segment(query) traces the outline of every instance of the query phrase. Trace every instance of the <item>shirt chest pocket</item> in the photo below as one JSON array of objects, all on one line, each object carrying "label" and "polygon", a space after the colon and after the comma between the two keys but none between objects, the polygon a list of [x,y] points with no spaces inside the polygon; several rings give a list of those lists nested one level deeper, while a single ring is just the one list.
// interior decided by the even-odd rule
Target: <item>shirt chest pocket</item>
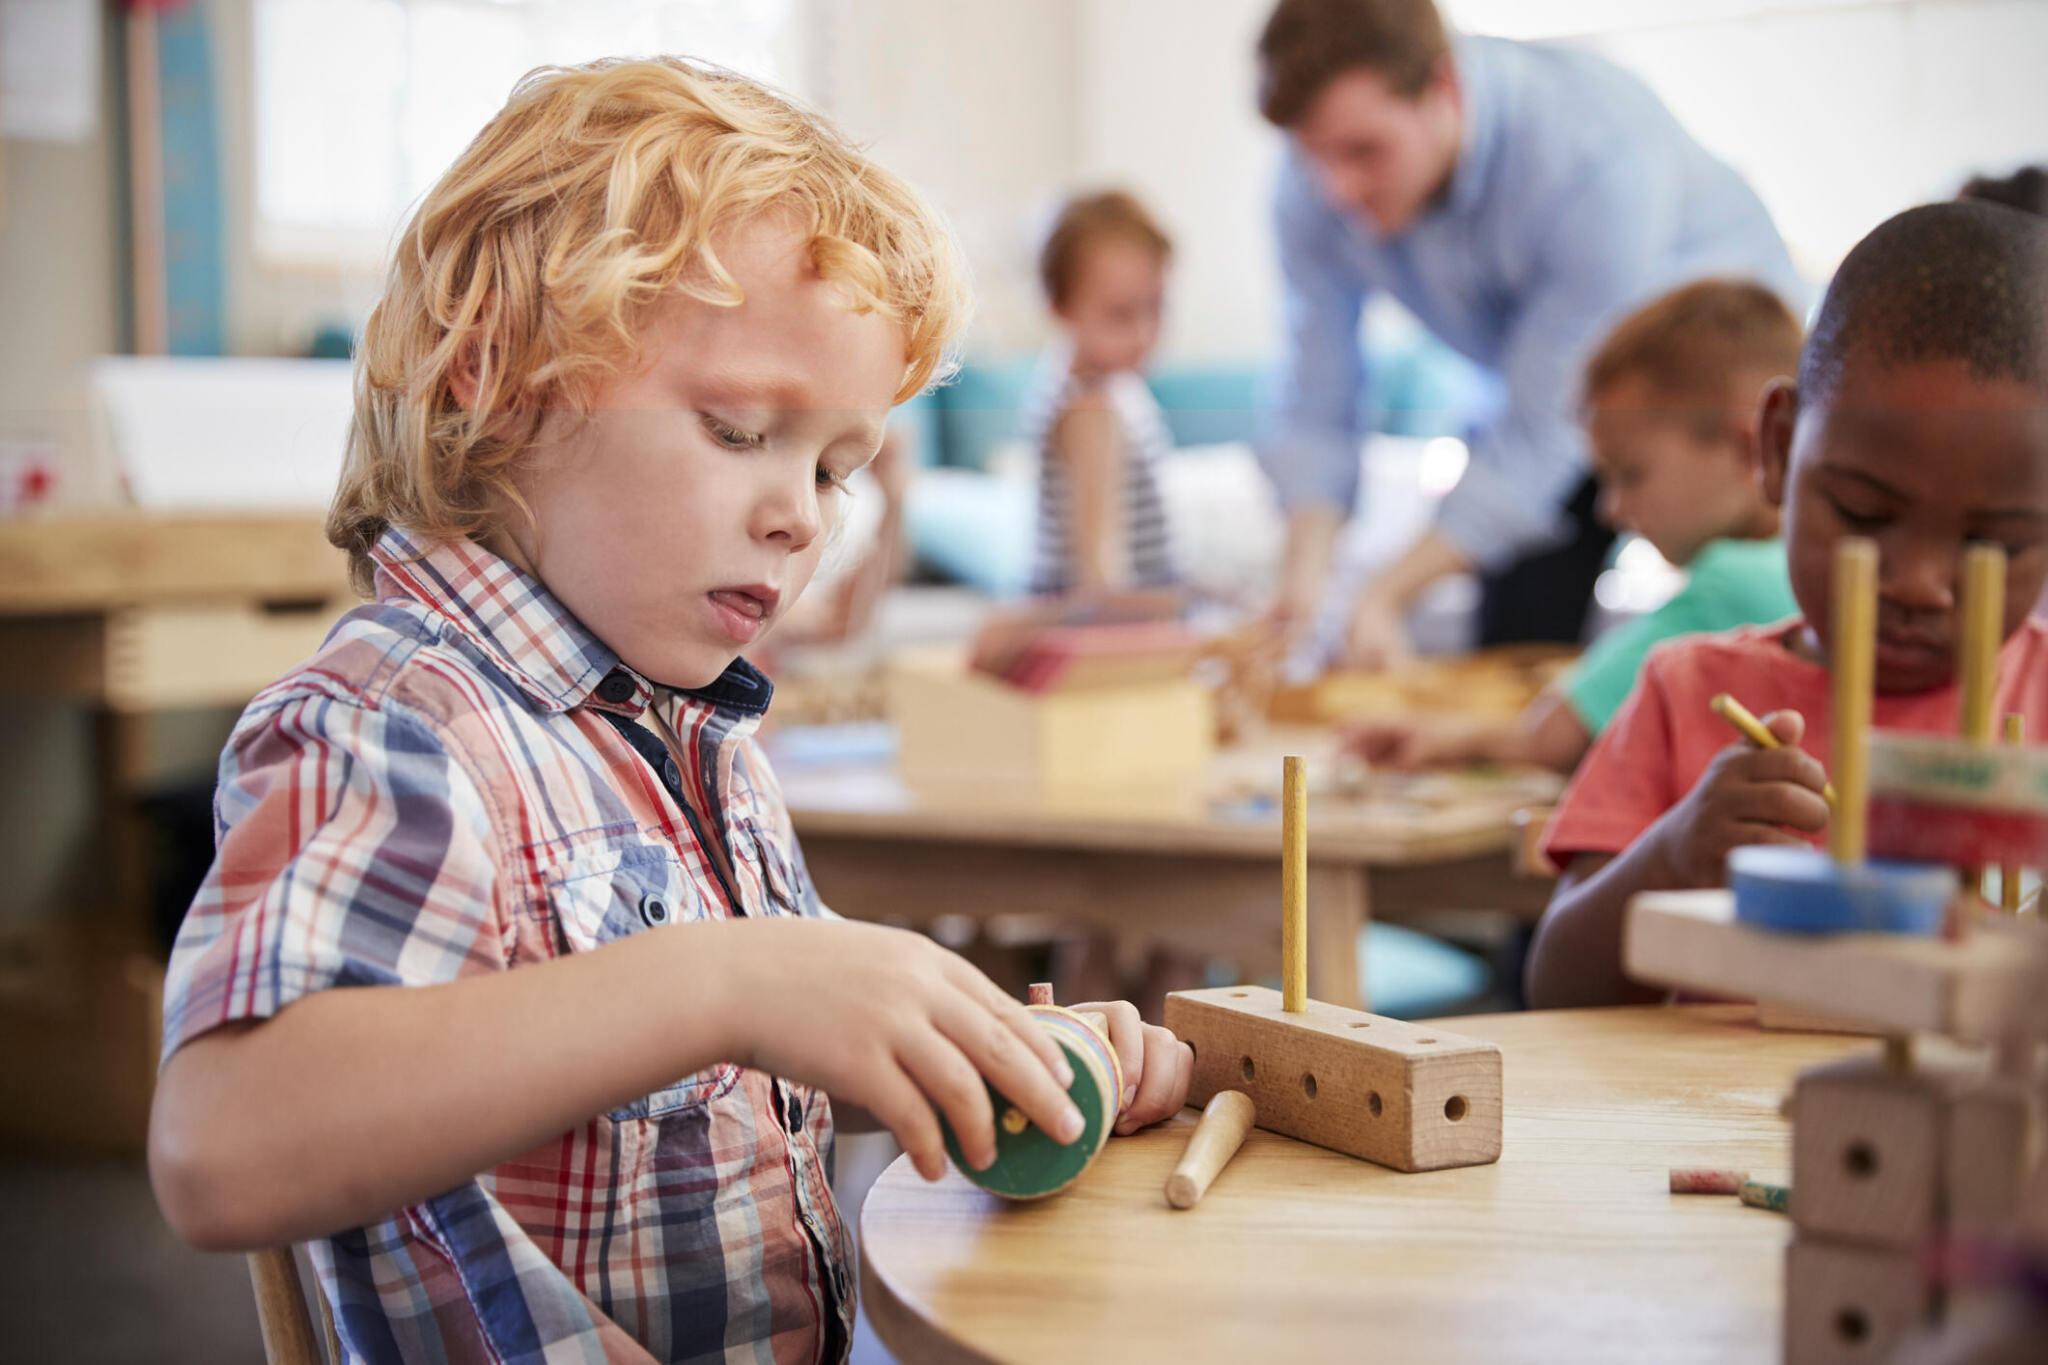
[{"label": "shirt chest pocket", "polygon": [[[541,894],[562,954],[594,951],[627,938],[716,917],[702,890],[696,886],[676,852],[662,845],[636,839],[578,849],[542,859]],[[612,1110],[608,1116],[615,1121],[658,1118],[703,1104],[733,1088],[740,1068],[719,1064]],[[678,952],[677,992],[690,992],[687,954]],[[607,1041],[593,1037],[592,1047],[604,1047]]]}]

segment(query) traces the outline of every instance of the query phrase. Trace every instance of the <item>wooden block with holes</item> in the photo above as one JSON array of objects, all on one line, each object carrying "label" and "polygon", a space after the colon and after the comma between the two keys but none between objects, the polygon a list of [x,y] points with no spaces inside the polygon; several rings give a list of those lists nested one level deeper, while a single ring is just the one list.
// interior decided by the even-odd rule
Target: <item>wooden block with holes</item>
[{"label": "wooden block with holes", "polygon": [[1999,1235],[2011,1231],[2015,1210],[2022,1204],[2029,1172],[2038,1160],[2039,1141],[2034,1099],[2024,1083],[2011,1077],[1989,1076],[1959,1089],[1948,1108],[1944,1150],[1944,1184],[1950,1229],[1959,1235]]},{"label": "wooden block with holes", "polygon": [[1499,1159],[1502,1139],[1502,1059],[1498,1046],[1419,1023],[1391,1019],[1310,1000],[1302,1013],[1286,1014],[1280,993],[1265,987],[1243,986],[1173,993],[1167,997],[1164,1023],[1196,1052],[1188,1103],[1200,1106],[1221,1089],[1243,1090],[1255,1101],[1258,1127],[1406,1172],[1486,1164]]},{"label": "wooden block with holes", "polygon": [[1932,1291],[1920,1271],[1915,1251],[1871,1248],[1810,1237],[1802,1233],[1787,1250],[1784,1358],[1788,1365],[1871,1365],[1892,1360],[1900,1345],[1926,1320],[1933,1306]]},{"label": "wooden block with holes", "polygon": [[1912,1248],[1939,1232],[1944,1167],[1943,1150],[1955,1080],[1925,1066],[1903,1073],[1890,1071],[1877,1058],[1856,1058],[1807,1070],[1798,1079],[1793,1101],[1793,1191],[1791,1212],[1802,1233],[1898,1248]]}]

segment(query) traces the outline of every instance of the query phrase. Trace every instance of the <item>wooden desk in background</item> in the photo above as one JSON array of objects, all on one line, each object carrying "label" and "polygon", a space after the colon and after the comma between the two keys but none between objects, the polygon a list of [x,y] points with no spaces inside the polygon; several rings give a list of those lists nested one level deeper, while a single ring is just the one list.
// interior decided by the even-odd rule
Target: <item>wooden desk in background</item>
[{"label": "wooden desk in background", "polygon": [[[1044,915],[1079,928],[1154,938],[1240,962],[1248,975],[1278,973],[1279,822],[1277,805],[1217,800],[1207,793],[1106,792],[1057,797],[960,788],[910,787],[885,763],[837,768],[782,767],[778,773],[814,882],[833,909],[853,918],[927,925],[950,914],[982,921],[1010,915]],[[1440,804],[1317,796],[1311,802],[1308,891],[1311,989],[1319,999],[1356,1008],[1364,1005],[1356,955],[1359,934],[1372,914],[1391,919],[1442,910],[1504,910],[1539,915],[1551,886],[1514,873],[1515,811],[1548,796],[1516,780],[1416,779],[1465,785]],[[1282,750],[1329,755],[1329,734],[1282,735],[1218,758],[1209,791],[1277,786]]]},{"label": "wooden desk in background", "polygon": [[862,1303],[886,1345],[904,1361],[1216,1361],[1313,1360],[1613,1362],[1770,1360],[1777,1356],[1788,1219],[1722,1198],[1667,1194],[1670,1166],[1734,1167],[1776,1179],[1790,1166],[1789,1129],[1776,1107],[1799,1069],[1875,1044],[1842,1036],[1761,1032],[1748,1005],[1497,1015],[1443,1021],[1447,1029],[1500,1043],[1505,1055],[1504,1152],[1498,1165],[1403,1175],[1256,1129],[1195,1210],[1172,1211],[1161,1194],[1196,1115],[1111,1143],[1072,1191],[1038,1203],[1006,1204],[953,1174],[929,1187],[899,1158],[869,1193],[861,1220]]},{"label": "wooden desk in background", "polygon": [[0,523],[0,696],[78,702],[93,708],[101,799],[116,920],[139,932],[146,922],[141,845],[132,817],[132,793],[147,764],[150,715],[180,708],[239,705],[316,649],[335,617],[353,602],[342,555],[325,541],[319,516],[159,516],[138,513]]}]

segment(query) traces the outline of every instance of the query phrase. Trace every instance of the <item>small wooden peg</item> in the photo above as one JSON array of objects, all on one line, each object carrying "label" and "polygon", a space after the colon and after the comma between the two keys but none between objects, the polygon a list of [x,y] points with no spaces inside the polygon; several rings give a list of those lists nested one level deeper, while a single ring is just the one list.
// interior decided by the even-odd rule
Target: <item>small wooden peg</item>
[{"label": "small wooden peg", "polygon": [[1049,983],[1038,982],[1028,985],[1027,1004],[1050,1006],[1055,1004],[1053,986]]},{"label": "small wooden peg", "polygon": [[1290,1014],[1304,1012],[1307,1000],[1306,867],[1306,786],[1303,758],[1288,755],[1283,761],[1282,860],[1283,919],[1282,938],[1283,1009]]},{"label": "small wooden peg", "polygon": [[1200,1200],[1213,1180],[1238,1151],[1255,1120],[1255,1106],[1243,1091],[1228,1090],[1219,1092],[1209,1101],[1180,1161],[1164,1185],[1167,1202],[1176,1209],[1192,1209]]},{"label": "small wooden peg", "polygon": [[[2018,913],[2021,903],[2020,889],[2021,869],[2017,863],[2006,863],[2001,866],[2001,907],[2007,912]],[[2003,735],[2007,745],[2021,746],[2025,739],[2025,717],[2018,713],[2008,713],[2004,718]]]}]

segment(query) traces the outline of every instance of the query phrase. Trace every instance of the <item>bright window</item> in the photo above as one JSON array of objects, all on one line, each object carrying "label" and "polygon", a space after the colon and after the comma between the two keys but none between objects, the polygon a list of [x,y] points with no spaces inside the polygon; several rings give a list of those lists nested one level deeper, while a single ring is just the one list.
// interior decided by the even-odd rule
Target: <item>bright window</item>
[{"label": "bright window", "polygon": [[574,64],[606,56],[686,54],[743,71],[802,98],[812,84],[805,12],[811,0],[421,0],[254,0],[255,249],[268,259],[358,263],[380,259],[408,210],[500,106],[519,77],[538,66]]}]

